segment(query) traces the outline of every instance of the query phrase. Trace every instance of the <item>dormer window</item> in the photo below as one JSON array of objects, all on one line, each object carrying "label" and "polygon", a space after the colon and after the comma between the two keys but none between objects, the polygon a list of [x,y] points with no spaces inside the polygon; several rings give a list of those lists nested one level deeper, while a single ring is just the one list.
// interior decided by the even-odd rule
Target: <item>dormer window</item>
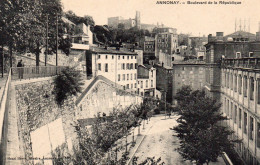
[{"label": "dormer window", "polygon": [[241,58],[241,52],[236,52],[236,58]]},{"label": "dormer window", "polygon": [[249,52],[249,57],[253,57],[253,52]]}]

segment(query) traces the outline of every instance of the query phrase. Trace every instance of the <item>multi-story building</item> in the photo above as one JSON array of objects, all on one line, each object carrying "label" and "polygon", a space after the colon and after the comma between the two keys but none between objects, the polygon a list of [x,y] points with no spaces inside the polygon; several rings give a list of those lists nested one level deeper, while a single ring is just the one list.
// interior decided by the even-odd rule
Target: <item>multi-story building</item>
[{"label": "multi-story building", "polygon": [[222,112],[230,119],[224,123],[232,130],[234,131],[233,138],[242,139],[242,143],[238,144],[235,149],[245,163],[246,164],[260,164],[260,110],[259,112],[260,104],[260,72],[259,74],[260,66],[260,36],[258,32],[255,40],[252,40],[252,35],[249,35],[248,32],[239,33],[239,32],[224,37],[222,32],[218,32],[216,37],[209,36],[209,42],[206,46],[207,50],[206,57],[206,84],[207,94],[222,103]]},{"label": "multi-story building", "polygon": [[123,86],[126,89],[131,89],[136,91],[137,89],[137,53],[124,49],[114,48],[110,48],[92,47],[90,51],[87,51],[86,55],[87,71],[87,76],[90,77],[95,77],[99,75],[101,75],[118,84]]},{"label": "multi-story building", "polygon": [[[157,34],[155,36],[155,56],[162,64],[162,62],[166,64],[170,63],[171,59],[171,55],[174,54],[176,49],[178,45],[178,37],[176,31],[178,31],[174,28],[157,28],[156,30]],[[165,61],[160,60],[160,52],[161,54],[165,54],[169,56],[170,56],[170,58],[164,57]]]},{"label": "multi-story building", "polygon": [[138,85],[137,93],[141,95],[142,96],[151,96],[156,97],[156,69],[153,67],[149,65],[139,65],[138,68],[138,72],[137,77]]},{"label": "multi-story building", "polygon": [[173,71],[172,67],[168,67],[163,65],[154,65],[154,66],[156,69],[156,87],[161,93],[162,99],[167,101],[168,103],[172,103],[173,99],[173,90],[172,92],[173,86]]},{"label": "multi-story building", "polygon": [[256,165],[260,164],[260,72],[259,74],[260,66],[260,58],[248,58],[240,58],[224,59],[221,64],[221,94],[222,110],[223,114],[231,120],[226,121],[225,123],[228,127],[234,131],[233,138],[242,139],[242,143],[236,144],[236,150],[245,162],[245,164]]},{"label": "multi-story building", "polygon": [[[203,61],[193,60],[189,60],[187,61],[178,61],[174,62],[172,67],[173,69],[173,87],[172,91],[173,99],[175,95],[176,96],[177,91],[184,85],[188,85],[194,90],[200,90],[204,88],[205,82],[205,64]],[[174,103],[176,103],[175,101],[174,99]]]}]

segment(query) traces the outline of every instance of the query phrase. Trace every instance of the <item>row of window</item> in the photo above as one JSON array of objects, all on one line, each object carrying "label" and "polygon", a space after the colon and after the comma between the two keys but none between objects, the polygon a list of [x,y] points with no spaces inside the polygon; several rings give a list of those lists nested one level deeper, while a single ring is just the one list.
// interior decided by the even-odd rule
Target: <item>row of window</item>
[{"label": "row of window", "polygon": [[130,89],[137,88],[137,84],[135,83],[133,84],[127,84],[124,86],[122,87],[125,89]]},{"label": "row of window", "polygon": [[259,77],[256,81],[254,77],[249,77],[246,75],[242,76],[241,74],[237,75],[236,74],[224,73],[223,76],[224,76],[223,79],[222,86],[228,88],[237,92],[240,94],[242,94],[243,91],[243,97],[248,97],[248,87],[249,89],[249,96],[250,100],[254,100],[255,84],[256,83],[257,83],[258,89],[257,94],[258,92],[257,99],[257,103],[260,104],[260,81]]},{"label": "row of window", "polygon": [[229,99],[225,98],[224,103],[224,113],[231,119],[232,119],[235,124],[237,124],[238,128],[242,130],[245,135],[248,135],[249,138],[252,142],[254,139],[254,133],[257,133],[257,137],[256,141],[257,143],[257,147],[259,147],[260,149],[260,122],[257,122],[257,128],[254,128],[254,120],[253,116],[249,115],[248,114],[246,111],[244,111],[239,107],[231,101]]},{"label": "row of window", "polygon": [[123,64],[118,64],[118,70],[126,70],[137,69],[138,65],[137,63],[121,63]]},{"label": "row of window", "polygon": [[[143,81],[138,81],[138,84],[140,84],[140,88],[143,88]],[[145,88],[148,88],[148,80],[146,80],[145,83]],[[151,80],[151,88],[153,88],[153,80]]]},{"label": "row of window", "polygon": [[[126,55],[126,58],[124,55],[120,56],[121,55],[117,55],[117,57],[120,61],[121,57],[123,58],[121,59],[126,59],[124,58],[128,59],[132,58],[130,59],[136,59],[137,58],[135,54],[135,56],[133,55]],[[105,59],[109,59],[109,55],[105,55]],[[98,55],[98,59],[101,59],[101,55]],[[114,59],[114,55],[113,56],[112,54],[111,59]]]},{"label": "row of window", "polygon": [[135,81],[137,78],[136,72],[133,77],[133,74],[122,74],[122,77],[119,73],[118,76],[118,81],[132,80],[134,79]]},{"label": "row of window", "polygon": [[158,47],[168,47],[168,44],[158,44]]},{"label": "row of window", "polygon": [[[124,63],[122,64],[118,64],[118,66],[117,70],[128,70],[137,69],[137,65],[138,65],[137,63],[133,64],[135,63]],[[104,66],[103,70],[104,72],[108,72],[109,67],[108,63],[105,63]],[[98,63],[98,70],[101,71],[102,71],[102,64],[100,63]],[[114,64],[111,64],[111,70],[113,73],[114,68]]]}]

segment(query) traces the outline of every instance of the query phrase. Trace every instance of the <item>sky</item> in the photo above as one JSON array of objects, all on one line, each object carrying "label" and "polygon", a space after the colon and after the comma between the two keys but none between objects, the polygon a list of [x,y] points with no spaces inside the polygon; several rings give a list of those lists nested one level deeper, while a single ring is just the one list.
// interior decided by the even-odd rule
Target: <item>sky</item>
[{"label": "sky", "polygon": [[[219,4],[213,5],[208,4],[200,5],[188,4],[186,0],[179,0],[180,2],[185,2],[186,4],[180,4],[176,5],[170,4],[166,5],[156,4],[157,0],[62,0],[64,11],[72,10],[75,13],[80,16],[88,15],[92,16],[97,26],[107,24],[107,18],[110,17],[121,16],[125,18],[134,18],[136,10],[141,12],[141,23],[157,24],[157,22],[162,23],[166,26],[170,27],[177,28],[177,33],[190,33],[194,36],[199,36],[211,34],[215,35],[218,32],[224,32],[224,36],[235,31],[235,21],[237,18],[237,30],[239,27],[241,18],[242,29],[244,29],[244,21],[246,18],[246,31],[248,31],[248,22],[250,22],[250,32],[254,33],[259,30],[260,14],[260,0],[226,0],[226,2],[233,1],[242,3],[239,5],[223,5]],[[204,0],[189,0],[192,1],[206,1]],[[207,1],[214,1],[215,0],[205,0]]]}]

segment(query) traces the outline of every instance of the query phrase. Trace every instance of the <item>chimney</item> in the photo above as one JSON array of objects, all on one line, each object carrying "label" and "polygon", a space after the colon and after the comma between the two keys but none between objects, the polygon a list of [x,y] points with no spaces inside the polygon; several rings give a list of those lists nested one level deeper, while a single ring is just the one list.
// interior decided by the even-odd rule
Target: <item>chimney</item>
[{"label": "chimney", "polygon": [[212,40],[212,34],[209,34],[208,37],[208,42],[211,42]]},{"label": "chimney", "polygon": [[256,32],[256,41],[260,41],[260,32]]},{"label": "chimney", "polygon": [[223,41],[223,39],[224,33],[222,32],[216,32],[216,37],[217,41]]}]

